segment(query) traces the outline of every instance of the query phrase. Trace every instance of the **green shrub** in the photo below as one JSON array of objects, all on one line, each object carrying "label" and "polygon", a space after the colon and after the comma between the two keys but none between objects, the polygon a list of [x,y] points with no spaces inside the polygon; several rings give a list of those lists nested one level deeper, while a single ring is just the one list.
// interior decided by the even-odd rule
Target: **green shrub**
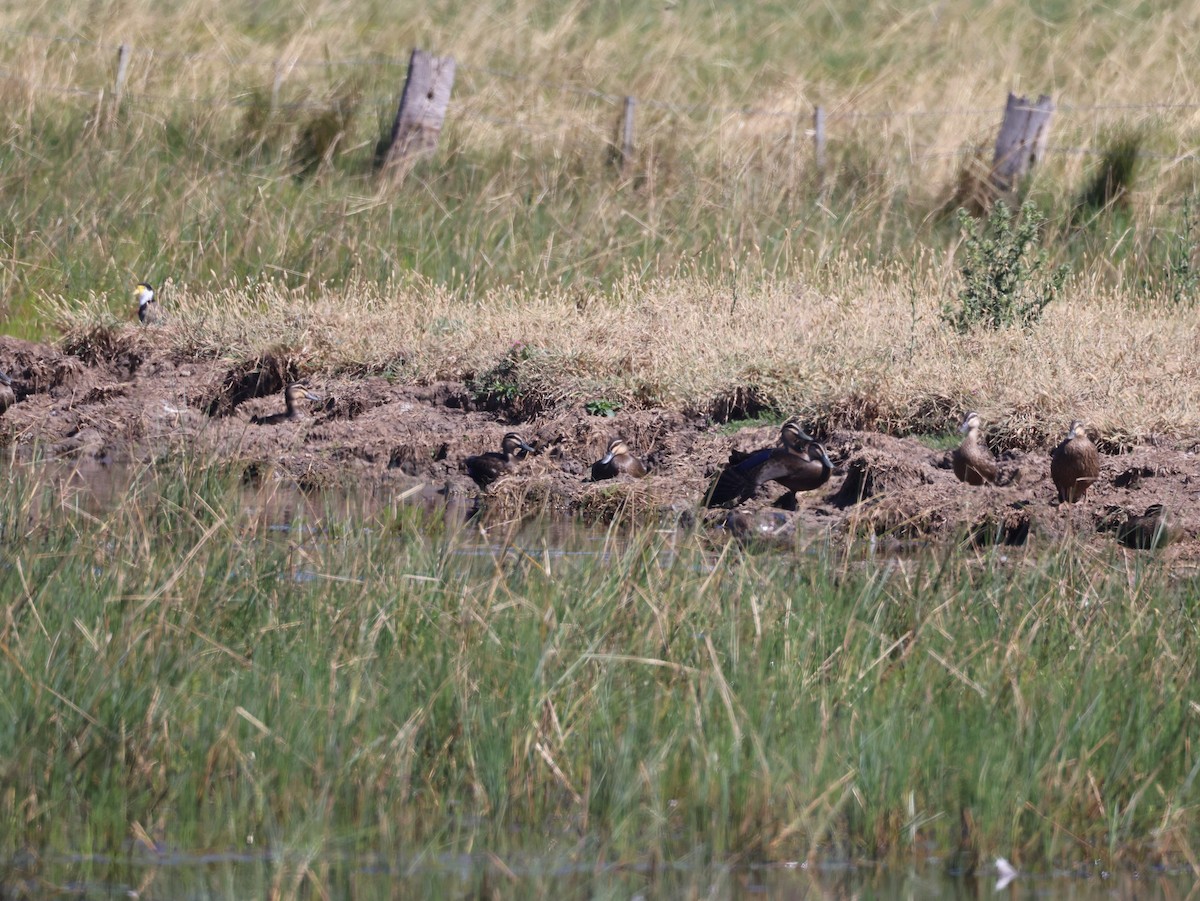
[{"label": "green shrub", "polygon": [[979,326],[998,328],[1014,326],[1026,327],[1037,321],[1045,308],[1060,291],[1070,271],[1065,263],[1048,273],[1048,252],[1039,246],[1044,218],[1032,203],[1024,203],[1015,222],[1011,210],[1002,202],[996,202],[986,220],[975,220],[964,209],[958,212],[964,238],[959,269],[963,280],[955,303],[946,302],[940,317],[961,333]]}]

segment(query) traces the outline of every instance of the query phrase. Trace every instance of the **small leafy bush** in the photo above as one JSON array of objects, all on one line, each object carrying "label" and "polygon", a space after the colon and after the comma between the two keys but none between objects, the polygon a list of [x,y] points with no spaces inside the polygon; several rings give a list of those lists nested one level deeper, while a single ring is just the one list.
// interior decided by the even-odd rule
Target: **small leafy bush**
[{"label": "small leafy bush", "polygon": [[1161,267],[1161,289],[1174,305],[1194,306],[1200,282],[1200,270],[1193,261],[1197,251],[1195,200],[1190,197],[1183,202],[1182,227],[1168,239],[1167,258]]},{"label": "small leafy bush", "polygon": [[986,220],[975,220],[963,209],[958,214],[964,240],[960,251],[962,283],[957,295],[957,303],[947,302],[941,312],[942,319],[958,331],[965,332],[980,326],[996,329],[1013,326],[1027,327],[1037,321],[1048,304],[1057,296],[1071,270],[1064,264],[1048,272],[1048,252],[1039,246],[1044,218],[1031,202],[1023,205],[1015,222],[1011,210],[1002,202],[996,202]]},{"label": "small leafy bush", "polygon": [[619,402],[603,398],[589,401],[584,404],[585,409],[588,414],[593,416],[614,417],[621,406]]}]

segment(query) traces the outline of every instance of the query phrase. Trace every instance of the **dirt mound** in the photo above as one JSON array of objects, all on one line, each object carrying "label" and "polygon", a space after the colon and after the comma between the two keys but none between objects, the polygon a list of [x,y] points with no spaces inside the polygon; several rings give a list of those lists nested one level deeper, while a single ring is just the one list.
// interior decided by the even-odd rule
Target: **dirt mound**
[{"label": "dirt mound", "polygon": [[[236,365],[170,358],[143,340],[105,344],[99,334],[83,358],[43,345],[0,338],[0,365],[13,379],[17,403],[0,417],[0,437],[23,458],[46,455],[114,462],[148,462],[191,453],[239,464],[250,480],[285,477],[307,486],[358,484],[423,498],[467,499],[499,517],[542,511],[577,514],[600,519],[629,515],[670,525],[700,517],[715,528],[747,542],[790,544],[819,533],[884,535],[892,538],[955,540],[972,546],[1036,544],[1072,535],[1138,546],[1159,543],[1159,532],[1136,519],[1158,504],[1169,514],[1171,544],[1165,553],[1181,557],[1198,556],[1200,460],[1188,447],[1140,446],[1102,457],[1101,476],[1081,503],[1057,505],[1046,449],[1008,451],[1000,456],[1001,485],[972,488],[956,481],[943,450],[932,450],[917,440],[855,430],[821,435],[836,469],[826,486],[795,498],[770,482],[733,510],[701,511],[701,500],[730,457],[777,445],[778,425],[751,426],[731,433],[706,417],[668,409],[621,411],[613,416],[590,415],[581,405],[562,406],[514,424],[511,409],[490,412],[462,382],[406,385],[378,377],[308,378],[305,383],[318,400],[301,402],[297,419],[259,425],[251,419],[283,411],[282,387],[304,375],[282,353]],[[465,457],[498,449],[505,432],[515,429],[536,449],[483,493],[461,468]],[[619,436],[650,468],[646,478],[591,482],[590,467]]]}]

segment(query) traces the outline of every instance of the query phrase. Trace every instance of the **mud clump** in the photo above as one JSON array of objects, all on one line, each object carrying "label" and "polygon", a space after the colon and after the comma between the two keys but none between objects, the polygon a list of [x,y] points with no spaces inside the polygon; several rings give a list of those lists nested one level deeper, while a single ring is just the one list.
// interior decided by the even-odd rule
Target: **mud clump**
[{"label": "mud clump", "polygon": [[297,364],[284,352],[268,352],[256,360],[234,367],[226,372],[215,389],[200,404],[210,417],[230,415],[233,410],[246,401],[282,392],[285,386],[298,380],[300,376]]},{"label": "mud clump", "polygon": [[[727,461],[779,442],[779,422],[731,429],[694,410],[667,408],[616,411],[612,416],[592,415],[580,401],[540,402],[515,424],[516,407],[482,410],[465,383],[406,384],[377,376],[325,375],[306,381],[321,401],[299,404],[296,417],[267,426],[252,425],[252,417],[279,411],[283,386],[304,374],[286,348],[235,365],[211,359],[184,359],[154,347],[149,335],[133,332],[122,337],[144,357],[134,368],[117,343],[101,346],[98,335],[81,358],[42,344],[0,338],[0,365],[12,378],[16,402],[0,415],[0,438],[20,461],[46,456],[144,463],[187,456],[227,466],[253,484],[284,478],[313,491],[349,485],[397,498],[457,504],[500,518],[564,513],[597,521],[626,520],[672,527],[688,522],[709,523],[714,541],[729,536],[744,544],[794,549],[819,536],[877,535],[915,541],[945,540],[971,546],[1046,547],[1066,538],[1107,542],[1115,553],[1160,553],[1173,559],[1200,558],[1196,488],[1200,483],[1200,457],[1164,443],[1127,448],[1119,457],[1101,454],[1101,476],[1080,504],[1058,505],[1046,447],[1000,449],[1002,467],[1021,474],[1010,483],[975,487],[959,483],[939,452],[912,438],[859,430],[828,431],[822,436],[835,473],[821,489],[792,495],[769,481],[729,510],[703,511],[705,493]],[[515,429],[537,450],[482,492],[462,467],[466,458],[499,448],[505,433]],[[587,474],[615,437],[649,465],[646,477],[593,482]],[[1156,505],[1170,512],[1170,543],[1165,545],[1149,527],[1136,528]],[[748,389],[732,397],[728,413],[755,408],[759,401]],[[864,415],[865,401],[849,408],[843,423]]]},{"label": "mud clump", "polygon": [[928,471],[931,466],[913,463],[881,449],[873,448],[865,448],[844,465],[846,475],[840,488],[831,500],[833,504],[843,508],[858,504],[865,500],[906,491],[932,483],[933,477]]}]

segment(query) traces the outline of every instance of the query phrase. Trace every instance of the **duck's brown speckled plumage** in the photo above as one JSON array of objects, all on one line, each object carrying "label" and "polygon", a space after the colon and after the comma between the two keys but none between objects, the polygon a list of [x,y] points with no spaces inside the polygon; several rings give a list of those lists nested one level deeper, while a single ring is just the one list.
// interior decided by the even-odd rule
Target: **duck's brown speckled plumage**
[{"label": "duck's brown speckled plumage", "polygon": [[628,447],[623,439],[617,438],[610,442],[603,457],[592,465],[591,476],[593,481],[598,481],[610,479],[622,474],[637,478],[644,477],[648,471],[642,460],[631,453]]},{"label": "duck's brown speckled plumage", "polygon": [[11,378],[4,372],[0,370],[0,414],[16,403],[16,397]]},{"label": "duck's brown speckled plumage", "polygon": [[822,446],[816,442],[794,421],[790,421],[781,428],[779,441],[776,445],[759,449],[749,454],[731,453],[730,460],[711,485],[705,499],[706,506],[723,506],[748,500],[766,481],[775,481],[792,492],[812,490],[828,481],[832,466]]},{"label": "duck's brown speckled plumage", "polygon": [[1166,546],[1172,539],[1169,518],[1163,505],[1154,503],[1141,515],[1130,515],[1117,531],[1117,539],[1123,545],[1130,548],[1148,550]]},{"label": "duck's brown speckled plumage", "polygon": [[969,412],[964,420],[959,430],[965,435],[962,441],[952,454],[953,470],[958,480],[974,486],[980,486],[986,484],[995,484],[997,477],[997,462],[983,441],[980,429],[981,419],[977,412]]},{"label": "duck's brown speckled plumage", "polygon": [[773,473],[776,466],[784,472],[780,475],[769,474],[763,480],[773,480],[792,492],[801,492],[814,490],[822,486],[829,480],[833,467],[822,444],[813,440],[809,440],[803,454],[793,453],[786,455],[779,455],[767,467],[768,472]]},{"label": "duck's brown speckled plumage", "polygon": [[320,400],[317,396],[306,389],[301,383],[291,383],[284,389],[285,410],[280,412],[263,416],[251,416],[251,424],[264,425],[272,425],[301,418],[300,412],[296,405],[298,401],[305,399],[312,401]]},{"label": "duck's brown speckled plumage", "polygon": [[481,488],[485,488],[504,475],[512,471],[515,462],[519,456],[534,450],[517,432],[509,432],[502,439],[500,452],[494,451],[466,458],[463,464],[468,474]]},{"label": "duck's brown speckled plumage", "polygon": [[1051,464],[1051,475],[1061,502],[1076,502],[1084,498],[1088,489],[1099,476],[1099,453],[1087,435],[1082,422],[1073,421],[1064,440],[1053,450]]}]

